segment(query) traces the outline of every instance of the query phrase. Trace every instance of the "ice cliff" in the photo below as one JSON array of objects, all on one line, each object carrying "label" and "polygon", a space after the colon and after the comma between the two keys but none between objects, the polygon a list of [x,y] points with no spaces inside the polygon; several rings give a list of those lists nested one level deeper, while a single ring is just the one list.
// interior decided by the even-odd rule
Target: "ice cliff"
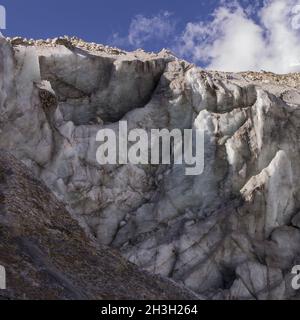
[{"label": "ice cliff", "polygon": [[[298,294],[291,287],[291,268],[300,263],[300,145],[300,78],[299,74],[279,75],[265,72],[227,73],[205,71],[185,61],[180,60],[166,50],[157,54],[138,51],[129,53],[117,49],[86,43],[78,39],[61,38],[45,41],[27,41],[20,38],[0,39],[0,148],[9,151],[26,165],[65,203],[73,217],[79,221],[86,233],[100,244],[108,245],[120,251],[123,256],[143,269],[175,280],[207,299],[288,299]],[[112,128],[117,131],[120,120],[127,120],[130,128],[142,128],[148,130],[155,128],[180,129],[202,128],[205,133],[205,170],[200,176],[185,176],[182,166],[148,165],[99,165],[96,160],[96,134],[100,128]]]}]

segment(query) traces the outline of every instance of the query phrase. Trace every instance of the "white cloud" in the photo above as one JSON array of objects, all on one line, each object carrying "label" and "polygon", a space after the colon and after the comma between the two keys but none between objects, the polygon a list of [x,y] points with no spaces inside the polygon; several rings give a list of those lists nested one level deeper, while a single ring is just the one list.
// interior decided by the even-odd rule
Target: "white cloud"
[{"label": "white cloud", "polygon": [[253,0],[249,6],[249,0],[220,0],[220,4],[208,22],[202,21],[187,23],[179,37],[173,15],[166,11],[153,16],[136,15],[132,20],[127,35],[121,38],[119,34],[114,34],[112,41],[115,45],[137,48],[150,43],[165,43],[175,51],[179,56],[211,69],[227,71],[266,70],[281,73],[285,73],[293,71],[300,71],[300,0],[264,0],[264,6],[260,5],[263,0]]},{"label": "white cloud", "polygon": [[293,9],[300,2],[297,0],[270,0],[265,2],[264,7],[257,12],[257,18],[256,22],[250,15],[251,10],[245,10],[236,2],[232,5],[223,4],[214,12],[213,20],[206,24],[204,22],[188,23],[176,47],[179,54],[187,58],[191,58],[194,62],[203,63],[210,69],[229,71],[256,70],[262,69],[280,73],[295,71],[300,71],[300,50],[299,29],[291,27],[297,25],[300,21],[299,13],[295,9],[292,17]]},{"label": "white cloud", "polygon": [[164,40],[174,33],[175,27],[175,22],[171,19],[172,13],[165,11],[150,17],[146,17],[143,15],[138,15],[133,18],[130,25],[127,37],[122,37],[117,33],[113,35],[113,43],[121,45],[129,45],[135,47],[140,47],[149,41],[160,40]]}]

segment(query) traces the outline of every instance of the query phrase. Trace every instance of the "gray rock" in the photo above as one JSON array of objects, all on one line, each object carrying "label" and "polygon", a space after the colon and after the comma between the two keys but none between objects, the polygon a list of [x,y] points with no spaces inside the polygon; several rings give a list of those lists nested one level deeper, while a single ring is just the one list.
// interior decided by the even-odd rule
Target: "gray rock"
[{"label": "gray rock", "polygon": [[104,246],[98,244],[87,236],[75,220],[71,218],[63,203],[59,202],[51,192],[42,182],[35,178],[29,170],[12,156],[1,150],[0,163],[0,265],[6,268],[7,280],[6,290],[1,290],[0,299],[35,300],[50,300],[57,299],[61,300],[140,299],[200,299],[201,297],[167,279],[144,272],[125,260],[119,253]]}]

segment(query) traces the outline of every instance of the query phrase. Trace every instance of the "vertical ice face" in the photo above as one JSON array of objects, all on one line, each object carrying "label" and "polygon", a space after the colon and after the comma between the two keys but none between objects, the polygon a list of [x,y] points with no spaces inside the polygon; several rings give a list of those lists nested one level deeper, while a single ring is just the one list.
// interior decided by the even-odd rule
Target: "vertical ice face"
[{"label": "vertical ice face", "polygon": [[[91,46],[78,40],[58,39],[29,45],[21,39],[14,46],[0,39],[0,86],[0,148],[7,149],[28,165],[61,198],[69,205],[71,211],[97,241],[120,249],[125,257],[150,271],[168,276],[207,296],[227,298],[231,295],[249,296],[254,273],[247,274],[247,266],[251,266],[257,275],[260,285],[254,287],[262,297],[269,293],[281,298],[289,295],[283,289],[283,275],[289,267],[287,263],[300,255],[295,246],[283,251],[286,239],[298,239],[296,208],[300,208],[300,187],[297,180],[300,174],[298,137],[300,133],[299,91],[300,75],[279,76],[269,73],[226,74],[221,72],[207,72],[163,52],[156,55],[139,52],[127,53],[101,46]],[[149,132],[153,129],[190,129],[196,127],[205,131],[204,172],[198,176],[186,176],[184,168],[179,166],[147,165],[99,165],[96,160],[97,132],[103,128],[115,130],[118,136],[119,121],[128,121],[128,130],[139,128]],[[277,280],[271,290],[264,276],[270,270],[275,273]],[[243,277],[246,287],[239,288],[238,273]]]}]

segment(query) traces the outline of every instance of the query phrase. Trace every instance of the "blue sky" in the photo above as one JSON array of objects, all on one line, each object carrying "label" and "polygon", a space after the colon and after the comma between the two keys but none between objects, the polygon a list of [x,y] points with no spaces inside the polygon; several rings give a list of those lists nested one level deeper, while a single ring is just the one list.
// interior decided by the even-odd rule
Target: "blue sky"
[{"label": "blue sky", "polygon": [[6,7],[7,28],[1,32],[6,36],[20,36],[37,39],[42,38],[51,38],[64,35],[77,36],[87,41],[113,45],[129,51],[141,47],[147,51],[159,51],[163,48],[169,48],[178,56],[193,62],[201,66],[213,69],[229,71],[258,70],[262,69],[282,73],[296,70],[300,71],[300,40],[299,36],[300,24],[300,0],[155,0],[148,1],[134,0],[80,0],[51,0],[47,1],[35,0],[0,0],[0,4]]},{"label": "blue sky", "polygon": [[[75,35],[88,41],[92,41],[106,44],[111,42],[112,35],[118,33],[121,37],[125,37],[133,18],[137,15],[142,15],[146,17],[150,17],[165,12],[169,12],[176,23],[176,29],[179,33],[186,23],[191,21],[204,20],[210,15],[220,2],[219,0],[153,0],[149,1],[133,0],[113,0],[109,1],[103,0],[51,0],[47,1],[35,0],[0,0],[0,4],[5,5],[7,12],[7,30],[3,32],[6,36],[19,35],[30,38],[42,38],[55,37],[59,35]],[[143,45],[146,50],[157,51],[163,46],[166,46],[173,40],[168,38],[163,41],[161,39],[149,41]]]}]

